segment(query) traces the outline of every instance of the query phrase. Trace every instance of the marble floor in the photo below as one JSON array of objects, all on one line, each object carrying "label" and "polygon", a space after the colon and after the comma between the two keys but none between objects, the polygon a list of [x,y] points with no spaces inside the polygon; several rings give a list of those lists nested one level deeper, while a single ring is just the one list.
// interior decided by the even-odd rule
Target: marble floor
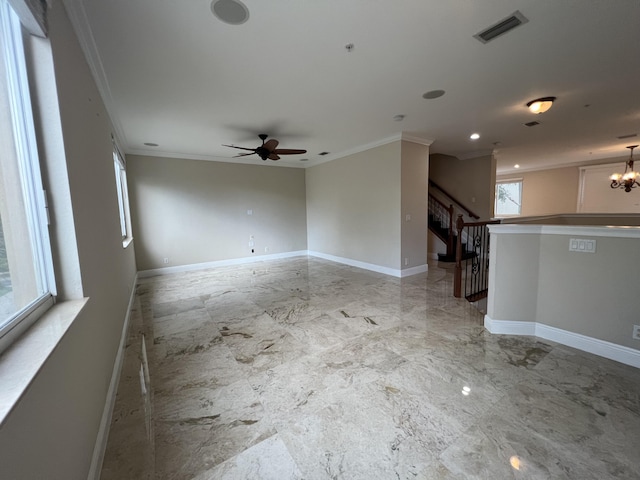
[{"label": "marble floor", "polygon": [[139,281],[101,480],[154,479],[319,479],[640,479],[640,370],[533,337],[489,335],[482,327],[482,314],[466,302],[452,297],[452,271],[433,264],[425,274],[399,279],[315,258],[295,258],[146,278]]}]

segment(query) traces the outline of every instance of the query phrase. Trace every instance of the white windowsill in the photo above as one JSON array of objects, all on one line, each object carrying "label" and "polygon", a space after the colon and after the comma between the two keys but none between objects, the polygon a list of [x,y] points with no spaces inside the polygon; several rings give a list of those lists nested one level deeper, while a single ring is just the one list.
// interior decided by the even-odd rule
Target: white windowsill
[{"label": "white windowsill", "polygon": [[87,303],[90,298],[84,298],[79,300],[64,301],[55,305],[46,312],[10,347],[0,356],[0,428],[4,422],[53,351]]},{"label": "white windowsill", "polygon": [[124,239],[122,243],[124,248],[126,249],[133,240],[133,238],[134,237],[130,236]]}]

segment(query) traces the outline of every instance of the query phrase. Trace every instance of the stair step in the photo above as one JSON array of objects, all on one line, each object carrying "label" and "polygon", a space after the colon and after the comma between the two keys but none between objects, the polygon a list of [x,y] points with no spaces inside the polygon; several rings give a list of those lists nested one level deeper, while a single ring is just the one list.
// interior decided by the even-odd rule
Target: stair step
[{"label": "stair step", "polygon": [[[455,254],[456,253],[454,253],[450,255],[448,254],[438,254],[438,261],[441,262],[449,263],[453,263],[456,261]],[[476,256],[476,252],[465,252],[464,254],[463,252],[462,260],[466,260],[472,258]]]}]

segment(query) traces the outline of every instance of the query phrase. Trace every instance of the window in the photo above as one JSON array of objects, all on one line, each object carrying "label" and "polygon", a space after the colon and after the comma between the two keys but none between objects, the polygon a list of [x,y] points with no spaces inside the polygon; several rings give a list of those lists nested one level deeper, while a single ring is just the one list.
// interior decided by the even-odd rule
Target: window
[{"label": "window", "polygon": [[42,186],[33,119],[28,86],[21,25],[19,19],[5,0],[0,0],[0,220],[0,351],[7,347],[53,303],[55,288],[47,223],[46,196]]},{"label": "window", "polygon": [[123,246],[124,248],[132,241],[131,226],[126,171],[126,167],[124,159],[114,141],[114,147],[113,154],[116,183],[120,221]]},{"label": "window", "polygon": [[522,179],[513,179],[509,180],[506,180],[496,183],[495,202],[495,217],[516,216],[521,215],[522,183]]}]

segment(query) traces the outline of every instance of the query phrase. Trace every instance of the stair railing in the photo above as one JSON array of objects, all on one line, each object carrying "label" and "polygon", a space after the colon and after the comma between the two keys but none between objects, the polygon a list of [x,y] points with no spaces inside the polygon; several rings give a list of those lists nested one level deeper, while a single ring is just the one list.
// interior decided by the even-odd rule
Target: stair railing
[{"label": "stair railing", "polygon": [[480,217],[468,208],[453,196],[450,193],[435,182],[429,178],[429,185],[435,188],[441,192],[452,201],[463,211],[471,218],[475,219],[479,219]]},{"label": "stair railing", "polygon": [[[456,264],[454,274],[454,296],[458,298],[463,297],[463,285],[464,287],[464,296],[469,302],[474,302],[486,297],[488,292],[488,278],[490,245],[489,241],[490,237],[487,225],[500,223],[500,220],[465,223],[462,215],[458,215],[456,223],[457,236],[456,253]],[[463,235],[466,240],[466,246],[463,252]]]},{"label": "stair railing", "polygon": [[440,223],[441,228],[448,231],[447,237],[441,236],[434,230],[436,234],[446,243],[447,248],[447,252],[453,252],[455,247],[454,242],[454,224],[453,220],[454,214],[454,208],[452,204],[448,206],[431,194],[429,192],[428,197],[428,213],[431,219]]}]

